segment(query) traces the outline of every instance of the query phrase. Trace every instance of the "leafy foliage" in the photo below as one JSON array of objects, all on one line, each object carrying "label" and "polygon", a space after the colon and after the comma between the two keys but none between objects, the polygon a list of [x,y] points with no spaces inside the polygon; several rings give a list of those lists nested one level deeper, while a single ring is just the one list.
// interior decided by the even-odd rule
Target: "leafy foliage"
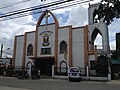
[{"label": "leafy foliage", "polygon": [[101,18],[105,19],[103,21],[107,23],[108,25],[111,24],[112,21],[114,21],[114,18],[120,18],[120,0],[102,0],[98,10],[97,11],[98,18],[96,19],[100,20]]}]

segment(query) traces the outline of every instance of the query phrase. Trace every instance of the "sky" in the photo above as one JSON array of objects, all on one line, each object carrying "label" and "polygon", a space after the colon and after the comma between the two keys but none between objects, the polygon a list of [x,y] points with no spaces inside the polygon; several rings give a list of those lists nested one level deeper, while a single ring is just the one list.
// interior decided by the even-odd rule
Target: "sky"
[{"label": "sky", "polygon": [[[25,32],[34,31],[36,26],[37,19],[39,18],[40,14],[36,14],[38,15],[31,15],[24,17],[16,19],[9,20],[5,21],[0,21],[0,45],[3,44],[4,44],[4,50],[7,50],[5,49],[9,48],[11,49],[5,52],[8,52],[13,53],[14,41],[14,37],[17,35],[24,35]],[[56,10],[52,11],[56,16],[60,24],[60,26],[63,26],[72,25],[73,27],[87,25],[88,23],[88,3],[81,5],[79,5],[72,7]],[[0,14],[3,14],[7,12],[16,10],[23,9],[27,7],[35,6],[44,4],[50,2],[57,1],[55,0],[45,0],[48,2],[42,2],[39,0],[31,0],[27,2],[15,5],[8,8],[1,9],[1,7],[10,3],[13,3],[22,1],[24,0],[0,0]],[[115,20],[112,24],[108,26],[109,28],[109,37],[110,49],[115,51],[116,47],[115,33],[120,32],[119,23],[120,25],[120,19],[115,19]],[[96,44],[101,42],[100,36],[98,34],[98,36],[95,43],[97,43]],[[89,2],[91,3],[89,4],[98,3],[102,0],[94,0],[93,2]]]}]

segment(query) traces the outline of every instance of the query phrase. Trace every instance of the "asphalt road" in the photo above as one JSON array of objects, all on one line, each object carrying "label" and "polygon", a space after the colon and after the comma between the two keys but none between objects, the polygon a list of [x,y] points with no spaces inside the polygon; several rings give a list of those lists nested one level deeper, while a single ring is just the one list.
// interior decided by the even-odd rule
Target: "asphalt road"
[{"label": "asphalt road", "polygon": [[28,80],[21,80],[16,78],[12,78],[0,77],[0,90],[120,90],[120,83],[108,82],[103,82],[93,81],[89,81],[73,82],[69,82],[68,80],[52,79],[47,79],[31,80],[32,79]]}]

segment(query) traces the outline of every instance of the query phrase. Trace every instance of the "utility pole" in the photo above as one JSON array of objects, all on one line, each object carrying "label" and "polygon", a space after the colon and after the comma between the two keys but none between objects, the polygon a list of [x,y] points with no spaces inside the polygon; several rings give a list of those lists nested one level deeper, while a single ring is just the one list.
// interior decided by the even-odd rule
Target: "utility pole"
[{"label": "utility pole", "polygon": [[3,46],[3,44],[1,44],[1,51],[0,58],[2,58]]}]

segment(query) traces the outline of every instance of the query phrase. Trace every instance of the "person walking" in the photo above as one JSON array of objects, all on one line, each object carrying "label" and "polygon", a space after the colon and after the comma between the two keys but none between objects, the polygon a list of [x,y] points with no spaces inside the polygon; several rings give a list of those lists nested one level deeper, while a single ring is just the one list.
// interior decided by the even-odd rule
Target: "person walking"
[{"label": "person walking", "polygon": [[40,70],[38,70],[38,79],[40,79]]}]

